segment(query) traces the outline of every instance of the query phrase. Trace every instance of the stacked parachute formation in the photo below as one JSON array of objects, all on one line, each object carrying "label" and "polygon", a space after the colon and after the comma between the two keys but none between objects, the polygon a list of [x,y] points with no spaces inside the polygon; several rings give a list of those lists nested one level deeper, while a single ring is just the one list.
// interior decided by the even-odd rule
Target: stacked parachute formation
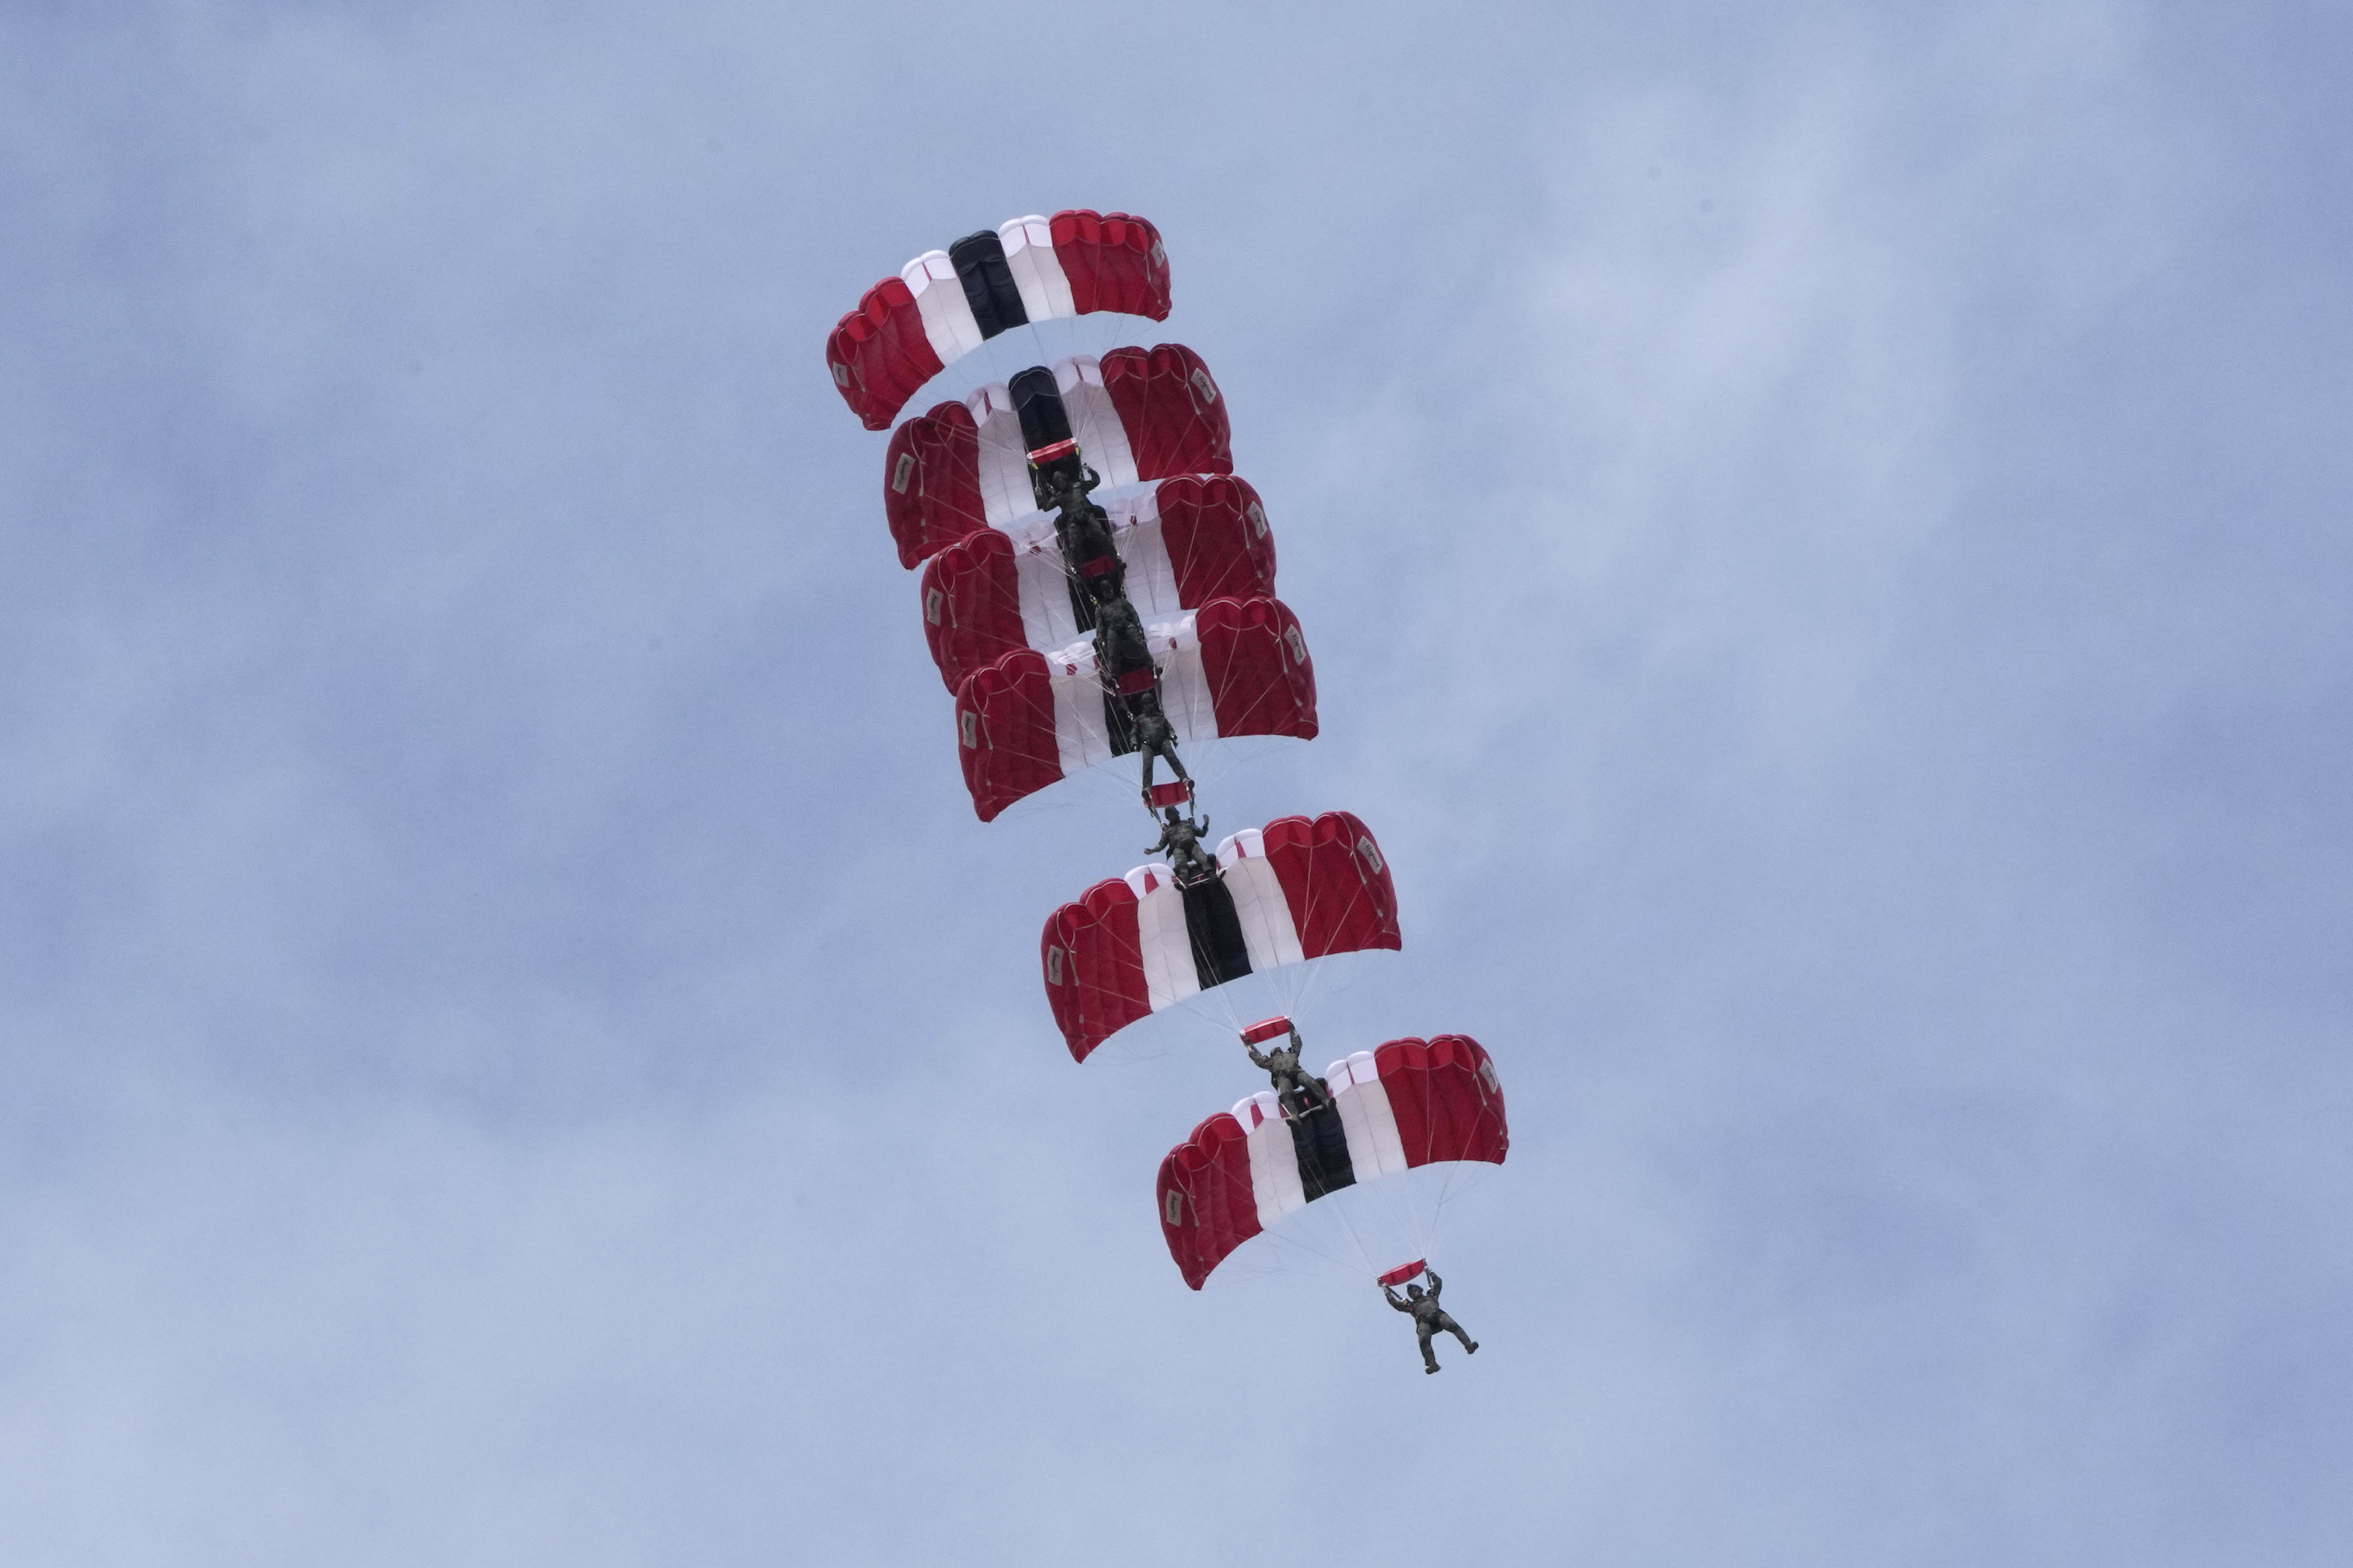
[{"label": "stacked parachute formation", "polygon": [[[1166,858],[1098,882],[1048,919],[1039,951],[1050,1010],[1075,1061],[1148,1014],[1199,1005],[1246,975],[1303,975],[1318,959],[1401,947],[1391,874],[1371,830],[1346,811],[1282,818],[1207,847],[1187,752],[1251,735],[1313,739],[1318,731],[1314,669],[1300,621],[1275,595],[1276,550],[1262,499],[1233,468],[1229,406],[1206,363],[1192,349],[1169,342],[1050,357],[1057,323],[1092,316],[1166,321],[1171,306],[1167,254],[1154,225],[1126,214],[1073,210],[1017,218],[920,257],[872,287],[828,338],[827,359],[836,388],[869,430],[892,430],[883,467],[883,510],[902,566],[917,570],[923,636],[953,700],[957,760],[982,821],[1061,782],[1131,757]],[[1314,1260],[1392,1287],[1424,1273],[1438,1205],[1466,1172],[1503,1162],[1509,1143],[1503,1092],[1488,1053],[1467,1036],[1402,1037],[1347,1054],[1311,1077],[1288,1015],[1243,1026],[1230,1013],[1224,1022],[1274,1085],[1204,1121],[1161,1162],[1155,1196],[1166,1244],[1187,1283],[1198,1290],[1229,1257]],[[918,390],[995,341],[1039,361],[902,419]]]}]

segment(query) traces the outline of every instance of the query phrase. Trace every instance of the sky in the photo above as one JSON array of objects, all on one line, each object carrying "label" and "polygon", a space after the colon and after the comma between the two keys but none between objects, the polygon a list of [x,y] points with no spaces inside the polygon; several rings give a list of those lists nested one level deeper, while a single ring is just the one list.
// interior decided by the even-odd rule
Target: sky
[{"label": "sky", "polygon": [[[1061,5],[1018,26],[963,7],[555,4],[12,5],[0,14],[0,1541],[35,1565],[1307,1563],[2324,1565],[2353,1552],[2351,840],[2353,122],[2343,94],[2353,23],[2321,5]],[[1445,1216],[1447,1302],[1483,1347],[1425,1378],[1409,1329],[1366,1290],[1302,1277],[1186,1290],[1154,1223],[1153,1173],[1196,1121],[1260,1087],[1229,1042],[1189,1034],[1078,1068],[1050,1027],[1031,935],[1055,904],[1142,859],[1143,818],[1095,795],[980,825],[878,500],[883,443],[841,407],[821,362],[832,321],[906,258],[1012,216],[1072,206],[1145,213],[1166,237],[1178,340],[1214,366],[1316,660],[1323,732],[1218,781],[1219,831],[1301,810],[1357,812],[1394,866],[1406,940],[1303,1016],[1313,1047],[1459,1031],[1489,1047],[1511,1099],[1512,1156]]]}]

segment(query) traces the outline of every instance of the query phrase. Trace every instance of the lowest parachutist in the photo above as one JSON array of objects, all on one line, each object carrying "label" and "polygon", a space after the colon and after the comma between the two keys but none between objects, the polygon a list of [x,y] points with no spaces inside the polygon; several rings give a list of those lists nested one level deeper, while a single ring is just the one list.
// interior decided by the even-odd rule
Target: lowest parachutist
[{"label": "lowest parachutist", "polygon": [[1389,1285],[1382,1285],[1383,1293],[1392,1307],[1413,1316],[1426,1374],[1440,1371],[1431,1343],[1434,1334],[1443,1331],[1453,1333],[1469,1353],[1474,1353],[1479,1347],[1452,1318],[1440,1307],[1439,1297],[1443,1283],[1434,1271],[1425,1268],[1423,1271],[1430,1285],[1426,1295],[1419,1285],[1407,1286],[1408,1300],[1400,1300]]}]

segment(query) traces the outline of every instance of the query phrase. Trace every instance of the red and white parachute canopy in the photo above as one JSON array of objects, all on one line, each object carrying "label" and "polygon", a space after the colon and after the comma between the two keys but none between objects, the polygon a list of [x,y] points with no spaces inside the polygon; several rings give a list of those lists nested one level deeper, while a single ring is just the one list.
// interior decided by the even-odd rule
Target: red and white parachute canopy
[{"label": "red and white parachute canopy", "polygon": [[[976,669],[956,688],[955,706],[960,763],[978,817],[990,821],[1014,802],[1130,752],[1120,713],[1098,674],[1095,645],[1091,635],[1047,653],[1025,647]],[[1191,766],[1198,771],[1201,743],[1233,738],[1272,735],[1311,740],[1318,731],[1314,669],[1298,620],[1286,606],[1272,598],[1213,599],[1198,609],[1145,622],[1144,629],[1157,668],[1161,707]]]},{"label": "red and white parachute canopy", "polygon": [[[1055,406],[1031,414],[1067,430],[1080,455],[1104,484],[1099,503],[1130,485],[1184,475],[1224,475],[1232,472],[1229,416],[1220,390],[1198,354],[1184,345],[1163,343],[1068,357],[1017,379]],[[961,401],[943,402],[896,428],[885,454],[883,508],[903,566],[913,569],[929,556],[984,527],[1011,527],[1041,507],[1031,480],[1030,447],[1011,385],[1000,381],[979,386]]]},{"label": "red and white parachute canopy", "polygon": [[832,379],[849,405],[869,430],[887,429],[905,402],[933,376],[1008,328],[1106,310],[1165,321],[1170,307],[1168,260],[1156,228],[1138,216],[1071,208],[1048,217],[1034,214],[967,237],[943,251],[928,251],[870,289],[828,337],[827,358]]},{"label": "red and white parachute canopy", "polygon": [[[1418,1272],[1434,1240],[1436,1201],[1400,1205],[1390,1199],[1421,1168],[1461,1163],[1504,1163],[1509,1143],[1504,1099],[1486,1050],[1466,1036],[1396,1039],[1334,1063],[1324,1077],[1333,1102],[1299,1118],[1285,1116],[1271,1092],[1263,1092],[1205,1121],[1161,1163],[1156,1190],[1164,1237],[1188,1286],[1198,1290],[1230,1253],[1263,1233],[1274,1245],[1303,1246],[1359,1278],[1388,1281]],[[1330,1220],[1310,1236],[1309,1217]]]},{"label": "red and white parachute canopy", "polygon": [[[1114,546],[1124,569],[1124,595],[1146,624],[1175,621],[1217,599],[1270,598],[1274,589],[1275,551],[1263,507],[1248,482],[1226,476],[1187,476],[1100,493],[1096,499],[1111,521]],[[1004,526],[980,528],[930,558],[920,582],[926,642],[950,691],[955,691],[979,668],[1025,647],[1050,654],[1086,636],[1076,622],[1071,575],[1057,541],[1053,514],[1035,510]]]},{"label": "red and white parachute canopy", "polygon": [[1290,816],[1229,837],[1218,847],[1219,879],[1189,889],[1178,887],[1166,864],[1154,863],[1097,884],[1050,917],[1041,938],[1041,962],[1050,1004],[1073,1058],[1081,1061],[1115,1031],[1150,1014],[1240,977],[1341,952],[1400,948],[1395,893],[1388,866],[1367,827],[1351,813],[1330,812],[1314,817]]}]

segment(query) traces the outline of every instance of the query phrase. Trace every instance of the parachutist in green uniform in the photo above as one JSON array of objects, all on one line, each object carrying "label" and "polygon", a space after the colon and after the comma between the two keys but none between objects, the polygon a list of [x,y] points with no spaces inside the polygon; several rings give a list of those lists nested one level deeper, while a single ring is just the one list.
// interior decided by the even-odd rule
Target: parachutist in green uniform
[{"label": "parachutist in green uniform", "polygon": [[1190,776],[1177,754],[1175,733],[1155,699],[1148,703],[1138,701],[1133,719],[1131,732],[1135,751],[1143,757],[1142,779],[1145,800],[1149,807],[1155,757],[1165,759],[1178,779],[1190,785]]},{"label": "parachutist in green uniform", "polygon": [[1440,1369],[1430,1341],[1437,1332],[1452,1332],[1469,1354],[1480,1347],[1440,1305],[1439,1297],[1443,1283],[1438,1275],[1425,1268],[1424,1272],[1430,1284],[1426,1295],[1419,1285],[1407,1286],[1408,1300],[1400,1300],[1390,1286],[1382,1285],[1384,1295],[1394,1309],[1409,1313],[1414,1317],[1420,1352],[1425,1363],[1425,1373],[1436,1373]]},{"label": "parachutist in green uniform", "polygon": [[1116,685],[1119,679],[1136,670],[1151,668],[1153,662],[1140,617],[1131,603],[1122,595],[1097,602],[1094,636],[1098,668],[1111,684]]},{"label": "parachutist in green uniform", "polygon": [[1299,1057],[1303,1047],[1295,1028],[1290,1030],[1288,1046],[1279,1046],[1267,1056],[1245,1040],[1245,1049],[1255,1065],[1269,1074],[1282,1105],[1294,1117],[1307,1116],[1312,1106],[1330,1105],[1331,1096],[1325,1085],[1301,1067]]},{"label": "parachutist in green uniform", "polygon": [[1163,828],[1158,841],[1147,849],[1147,854],[1166,851],[1173,874],[1180,886],[1212,879],[1217,876],[1217,865],[1210,856],[1201,848],[1198,837],[1208,826],[1208,817],[1196,822],[1181,815],[1176,805],[1163,807]]},{"label": "parachutist in green uniform", "polygon": [[1061,509],[1092,509],[1090,494],[1103,483],[1099,475],[1088,465],[1081,461],[1072,468],[1060,469],[1050,482],[1052,487],[1053,504]]},{"label": "parachutist in green uniform", "polygon": [[1116,595],[1124,573],[1116,568],[1096,575],[1082,572],[1090,563],[1117,557],[1108,514],[1091,500],[1090,494],[1102,481],[1093,470],[1082,465],[1077,472],[1063,474],[1053,490],[1053,504],[1060,510],[1056,523],[1057,539],[1068,569],[1090,577],[1090,587],[1100,600],[1104,591],[1093,584],[1106,582],[1111,592]]}]

